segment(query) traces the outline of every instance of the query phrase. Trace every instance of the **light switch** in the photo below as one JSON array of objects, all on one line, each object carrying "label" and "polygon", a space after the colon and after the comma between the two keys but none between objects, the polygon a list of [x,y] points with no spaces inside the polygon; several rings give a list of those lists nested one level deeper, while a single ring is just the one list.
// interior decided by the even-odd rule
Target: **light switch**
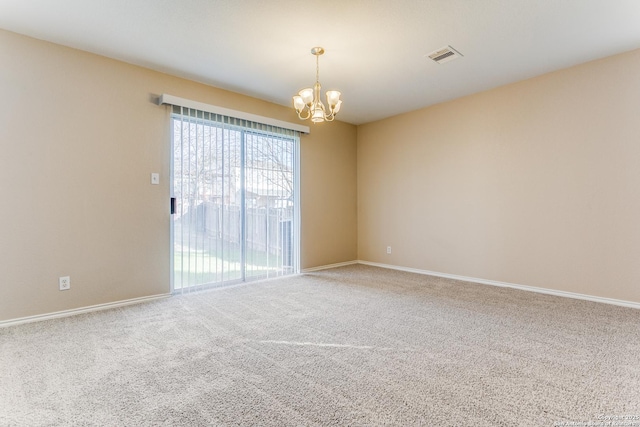
[{"label": "light switch", "polygon": [[151,173],[151,184],[156,185],[160,184],[159,183],[159,173]]}]

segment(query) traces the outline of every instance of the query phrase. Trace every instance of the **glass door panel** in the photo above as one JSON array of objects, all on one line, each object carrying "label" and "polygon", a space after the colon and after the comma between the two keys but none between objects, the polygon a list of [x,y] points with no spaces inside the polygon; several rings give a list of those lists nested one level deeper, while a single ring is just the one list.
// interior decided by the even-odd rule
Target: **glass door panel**
[{"label": "glass door panel", "polygon": [[175,211],[172,217],[172,229],[173,291],[183,291],[216,284],[294,273],[296,262],[295,204],[297,138],[278,136],[213,121],[208,113],[192,110],[186,112],[172,115],[173,156],[172,161],[172,194],[175,199]]}]

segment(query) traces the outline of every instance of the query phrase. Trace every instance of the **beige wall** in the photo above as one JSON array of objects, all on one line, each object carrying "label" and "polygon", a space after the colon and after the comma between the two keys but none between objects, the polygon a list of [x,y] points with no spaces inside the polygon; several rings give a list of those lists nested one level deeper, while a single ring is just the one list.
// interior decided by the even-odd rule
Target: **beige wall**
[{"label": "beige wall", "polygon": [[[358,259],[445,273],[640,302],[640,94],[640,49],[431,107],[358,127]],[[391,256],[384,251],[388,245],[392,246]]]},{"label": "beige wall", "polygon": [[[636,119],[640,110],[640,51],[634,51],[381,121],[357,127],[339,122],[314,126],[301,142],[302,268],[307,268],[358,259],[381,263],[640,302],[640,190],[640,120]],[[297,120],[291,109],[149,70],[0,30],[0,57],[7,59],[0,68],[0,186],[4,200],[0,218],[0,321],[169,292],[169,236],[168,193],[169,155],[168,110],[153,103],[154,96],[164,93],[293,122]],[[71,275],[72,291],[57,291],[57,277]],[[149,185],[150,172],[161,172],[161,186]]]},{"label": "beige wall", "polygon": [[[0,259],[2,267],[0,278],[0,321],[15,318],[169,292],[169,157],[168,110],[153,103],[154,96],[164,93],[293,122],[298,120],[291,109],[98,56],[25,37],[0,30],[0,92],[4,101],[0,104],[0,185],[3,200],[0,216]],[[356,127],[343,123],[313,125],[311,134],[303,136],[301,144],[302,240],[302,268],[356,259]],[[72,290],[58,291],[58,276],[71,275]],[[161,173],[161,185],[152,187],[149,182],[151,172]]]},{"label": "beige wall", "polygon": [[301,164],[301,192],[302,238],[301,257],[303,261],[303,268],[328,265],[357,259],[357,202],[356,185],[357,181],[356,160],[356,126],[338,122],[322,123],[323,138],[311,138],[314,134],[316,127],[312,126],[311,134],[302,137]]}]

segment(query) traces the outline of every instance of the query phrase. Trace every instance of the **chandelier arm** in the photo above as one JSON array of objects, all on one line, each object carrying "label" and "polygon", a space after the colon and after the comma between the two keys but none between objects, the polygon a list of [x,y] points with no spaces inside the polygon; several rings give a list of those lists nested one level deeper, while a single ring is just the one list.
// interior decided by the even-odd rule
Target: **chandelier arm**
[{"label": "chandelier arm", "polygon": [[[298,111],[298,115],[299,119],[304,120],[306,120],[310,118],[311,116],[311,111],[309,108],[305,107],[305,109],[299,112]],[[307,113],[306,116],[302,116],[301,113],[305,110],[306,110]]]}]

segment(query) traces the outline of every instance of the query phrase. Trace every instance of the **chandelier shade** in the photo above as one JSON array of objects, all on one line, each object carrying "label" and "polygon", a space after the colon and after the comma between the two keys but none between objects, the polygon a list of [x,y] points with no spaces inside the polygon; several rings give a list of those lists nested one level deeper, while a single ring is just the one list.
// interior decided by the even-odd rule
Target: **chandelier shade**
[{"label": "chandelier shade", "polygon": [[325,121],[333,121],[340,109],[342,101],[340,99],[341,93],[336,90],[330,90],[326,92],[326,101],[328,106],[328,110],[320,98],[321,85],[319,81],[319,56],[324,53],[323,47],[313,47],[310,52],[316,57],[316,81],[313,88],[306,88],[299,91],[298,95],[293,96],[293,104],[298,116],[302,120],[311,119],[312,122],[317,123]]}]

